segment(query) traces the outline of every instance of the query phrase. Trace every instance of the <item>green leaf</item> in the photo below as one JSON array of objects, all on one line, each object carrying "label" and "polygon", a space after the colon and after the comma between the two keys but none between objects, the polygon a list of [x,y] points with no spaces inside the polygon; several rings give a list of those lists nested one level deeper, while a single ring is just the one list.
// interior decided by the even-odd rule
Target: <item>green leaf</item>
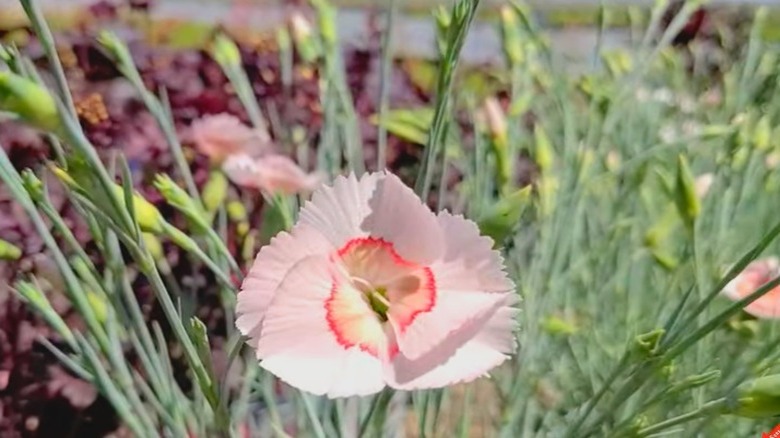
[{"label": "green leaf", "polygon": [[412,109],[401,109],[388,111],[384,117],[380,119],[378,115],[372,116],[371,120],[374,124],[383,126],[388,132],[402,139],[415,144],[424,145],[428,142],[428,134],[433,119],[434,111],[432,107],[420,107]]},{"label": "green leaf", "polygon": [[530,185],[522,189],[516,191],[500,199],[483,214],[477,222],[481,232],[493,239],[496,245],[498,245],[511,235],[525,210],[530,205],[532,189]]}]

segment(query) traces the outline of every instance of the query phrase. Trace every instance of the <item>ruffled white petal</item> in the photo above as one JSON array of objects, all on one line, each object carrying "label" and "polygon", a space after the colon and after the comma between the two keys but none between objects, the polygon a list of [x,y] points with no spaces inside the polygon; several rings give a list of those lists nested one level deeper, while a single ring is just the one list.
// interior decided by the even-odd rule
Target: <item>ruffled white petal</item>
[{"label": "ruffled white petal", "polygon": [[361,229],[361,225],[369,213],[369,201],[376,188],[377,182],[381,174],[364,174],[359,180],[352,174],[347,177],[340,176],[334,179],[332,186],[322,186],[313,193],[311,201],[307,202],[300,211],[300,222],[315,228],[321,232],[336,248],[340,248],[353,239],[368,236],[368,232]]},{"label": "ruffled white petal", "polygon": [[446,248],[442,257],[430,266],[435,283],[436,294],[435,303],[430,311],[418,314],[412,323],[406,327],[391,318],[400,349],[406,357],[415,360],[444,341],[453,332],[493,308],[503,299],[502,295],[513,290],[514,286],[504,271],[501,255],[492,249],[492,242],[489,238],[481,236],[476,225],[460,216],[453,216],[445,211],[438,214],[438,223],[446,239]]},{"label": "ruffled white petal", "polygon": [[392,243],[398,254],[405,259],[425,266],[433,262],[443,254],[445,246],[444,235],[436,217],[417,195],[396,176],[388,173],[377,184],[377,188],[369,202],[371,212],[362,224],[362,229],[369,232],[372,237],[376,237]]},{"label": "ruffled white petal", "polygon": [[319,395],[326,394],[331,397],[355,395],[366,395],[378,392],[385,386],[381,364],[379,360],[357,347],[346,348],[338,342],[328,323],[325,304],[331,293],[333,276],[342,275],[335,270],[326,256],[310,256],[295,264],[280,285],[262,323],[262,334],[257,345],[257,354],[261,366],[296,388]]},{"label": "ruffled white petal", "polygon": [[249,345],[255,345],[263,318],[280,284],[296,262],[309,256],[319,254],[326,255],[334,249],[327,240],[316,230],[308,226],[299,224],[293,228],[290,233],[283,232],[274,237],[269,244],[263,247],[258,254],[243,283],[237,298],[237,315],[236,326],[243,335],[250,337]]},{"label": "ruffled white petal", "polygon": [[489,237],[481,236],[477,225],[459,215],[453,215],[445,211],[438,213],[438,222],[444,233],[446,241],[446,248],[443,257],[432,266],[439,288],[447,290],[459,290],[493,292],[506,292],[514,290],[514,285],[505,272],[501,254],[493,248],[493,241]]},{"label": "ruffled white petal", "polygon": [[417,360],[412,360],[400,353],[386,371],[386,378],[390,386],[399,389],[416,389],[435,388],[463,382],[468,382],[480,377],[509,358],[516,348],[514,332],[517,322],[518,309],[514,305],[516,298],[513,294],[506,294],[500,308],[485,317],[480,318],[473,323],[452,334],[451,338],[441,344]]},{"label": "ruffled white petal", "polygon": [[[404,356],[412,360],[416,360],[433,351],[439,349],[448,342],[454,342],[454,347],[444,350],[437,350],[453,354],[456,348],[464,344],[469,338],[460,338],[459,335],[482,325],[489,319],[506,300],[506,294],[488,293],[477,291],[453,291],[437,289],[436,302],[430,311],[418,314],[410,325],[404,326],[395,319],[392,311],[388,313],[389,320],[393,328],[399,349]],[[449,356],[444,356],[439,359],[444,360]]]}]

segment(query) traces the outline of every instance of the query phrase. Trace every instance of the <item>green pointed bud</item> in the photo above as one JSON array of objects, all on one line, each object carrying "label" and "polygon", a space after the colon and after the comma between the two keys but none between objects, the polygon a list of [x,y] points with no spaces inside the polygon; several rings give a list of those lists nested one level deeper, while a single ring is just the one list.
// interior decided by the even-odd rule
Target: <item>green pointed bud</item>
[{"label": "green pointed bud", "polygon": [[48,132],[54,132],[59,129],[60,123],[56,102],[47,89],[33,81],[8,71],[0,71],[0,111],[11,113],[32,126]]},{"label": "green pointed bud", "polygon": [[511,67],[521,66],[525,59],[525,55],[523,47],[522,38],[519,27],[519,19],[517,11],[512,7],[508,5],[503,5],[500,10],[502,46],[507,63]]},{"label": "green pointed bud", "polygon": [[670,203],[663,211],[662,215],[651,227],[645,234],[644,239],[645,246],[649,248],[658,248],[667,239],[678,224],[679,218],[674,204]]},{"label": "green pointed bud", "polygon": [[155,260],[160,260],[164,259],[165,255],[162,245],[160,241],[155,235],[150,233],[145,232],[141,234],[141,236],[144,242],[146,248]]},{"label": "green pointed bud", "polygon": [[551,142],[546,132],[540,124],[536,124],[534,128],[534,158],[542,173],[546,173],[550,171],[553,165],[554,159],[554,150]]},{"label": "green pointed bud", "polygon": [[680,216],[688,227],[692,228],[695,221],[700,213],[701,209],[700,201],[696,193],[695,181],[686,158],[682,155],[678,155],[678,160],[675,193],[675,202]]},{"label": "green pointed bud", "polygon": [[4,260],[11,261],[18,260],[22,255],[22,250],[16,246],[4,240],[0,239],[0,260]]},{"label": "green pointed bud", "polygon": [[542,321],[542,328],[551,335],[562,336],[569,336],[577,333],[578,330],[576,325],[558,316],[550,316]]},{"label": "green pointed bud", "polygon": [[659,351],[660,343],[665,334],[665,330],[659,328],[647,333],[637,336],[634,341],[636,350],[647,355],[656,355]]},{"label": "green pointed bud", "polygon": [[753,134],[753,144],[757,150],[762,151],[767,150],[770,145],[772,129],[768,115],[763,115],[756,124]]},{"label": "green pointed bud", "polygon": [[87,302],[96,318],[102,325],[107,321],[108,315],[108,309],[106,299],[101,295],[89,289],[85,288],[86,292],[86,296]]},{"label": "green pointed bud", "polygon": [[51,163],[50,162],[48,166],[47,166],[54,176],[57,177],[60,182],[67,187],[74,190],[80,190],[80,186],[78,184],[70,175],[66,170]]},{"label": "green pointed bud", "polygon": [[214,39],[212,43],[210,54],[215,61],[223,68],[234,67],[240,67],[241,63],[241,57],[239,49],[235,42],[220,32]]},{"label": "green pointed bud", "polygon": [[25,281],[20,281],[15,284],[15,289],[19,296],[44,318],[49,326],[51,326],[63,339],[72,344],[76,342],[73,334],[68,326],[54,309],[45,295],[35,284]]},{"label": "green pointed bud", "polygon": [[[159,211],[156,207],[137,192],[134,192],[132,198],[133,208],[135,216],[141,231],[150,233],[159,234],[163,232],[164,219]],[[123,187],[114,183],[111,187],[114,195],[123,205],[125,201],[125,193]]]},{"label": "green pointed bud", "polygon": [[774,374],[750,380],[740,385],[737,389],[737,406],[730,412],[738,416],[750,418],[765,418],[774,417],[780,415],[780,374]]},{"label": "green pointed bud", "polygon": [[97,39],[98,43],[109,53],[120,66],[124,64],[132,64],[132,57],[126,45],[114,32],[105,30],[101,31]]},{"label": "green pointed bud", "polygon": [[320,34],[323,41],[327,47],[335,48],[338,42],[338,38],[336,14],[334,7],[325,0],[312,0],[311,2],[317,12]]},{"label": "green pointed bud", "polygon": [[227,197],[228,185],[229,187],[228,181],[224,173],[220,171],[212,171],[202,191],[202,198],[203,204],[207,212],[212,215],[223,205]]},{"label": "green pointed bud", "polygon": [[447,36],[449,28],[452,22],[452,18],[449,11],[443,6],[438,6],[440,7],[433,12],[436,24],[437,34],[436,32],[437,40],[437,46],[440,56],[445,53],[447,46],[446,36]]},{"label": "green pointed bud", "polygon": [[207,328],[203,322],[195,317],[190,318],[190,326],[189,335],[194,344],[202,362],[206,367],[208,372],[203,375],[198,374],[199,383],[203,389],[210,387],[212,383],[209,376],[214,376],[213,372],[211,350],[208,335]]},{"label": "green pointed bud", "polygon": [[668,249],[659,246],[655,246],[650,248],[650,252],[654,260],[659,266],[665,270],[669,271],[673,271],[679,264],[678,260],[675,256],[670,253]]},{"label": "green pointed bud", "polygon": [[35,202],[40,202],[44,199],[43,184],[39,178],[29,169],[24,169],[21,173],[22,180],[24,188]]},{"label": "green pointed bud", "polygon": [[199,227],[203,229],[208,228],[208,220],[205,214],[197,203],[188,195],[186,191],[179,186],[166,174],[157,174],[154,185],[166,201],[186,216],[191,221],[194,226]]},{"label": "green pointed bud", "polygon": [[624,50],[615,50],[613,51],[602,53],[602,59],[612,77],[619,78],[630,72],[633,68],[633,60],[630,54]]}]

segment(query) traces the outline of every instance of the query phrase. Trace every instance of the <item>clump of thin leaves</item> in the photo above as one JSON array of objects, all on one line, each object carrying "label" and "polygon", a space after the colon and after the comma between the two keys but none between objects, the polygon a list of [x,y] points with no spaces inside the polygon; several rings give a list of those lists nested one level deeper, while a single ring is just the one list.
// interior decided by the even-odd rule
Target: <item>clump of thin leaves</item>
[{"label": "clump of thin leaves", "polygon": [[[745,436],[772,429],[772,420],[755,420],[780,414],[780,391],[776,388],[778,328],[774,320],[750,318],[741,310],[780,284],[776,277],[739,301],[724,300],[720,292],[754,259],[780,251],[775,239],[780,232],[776,203],[780,149],[776,133],[780,115],[778,50],[760,39],[766,12],[758,10],[750,36],[735,58],[720,62],[717,77],[700,65],[694,45],[689,53],[669,46],[699,5],[689,1],[664,28],[664,1],[650,11],[630,11],[631,50],[598,50],[599,67],[580,75],[567,74],[525,4],[502,5],[496,18],[504,49],[500,94],[458,87],[460,51],[480,5],[477,0],[461,0],[435,13],[439,46],[433,106],[390,109],[387,103],[392,38],[386,37],[379,112],[372,120],[380,129],[377,164],[384,167],[388,134],[420,145],[422,160],[416,164],[416,192],[439,210],[447,208],[475,220],[503,252],[522,299],[518,355],[487,377],[469,384],[409,394],[387,390],[371,397],[328,400],[285,387],[256,364],[233,325],[236,288],[253,253],[253,237],[289,228],[302,197],[265,193],[269,208],[258,231],[248,220],[235,193],[219,183],[197,184],[164,90],[148,90],[126,44],[109,31],[98,37],[102,48],[151,114],[172,155],[175,173],[157,176],[154,185],[166,213],[143,197],[151,188],[135,187],[130,167],[121,155],[108,162],[100,158],[79,122],[53,38],[34,0],[21,0],[49,62],[52,84],[45,84],[37,67],[12,47],[0,47],[0,109],[39,129],[53,147],[53,156],[29,169],[15,169],[6,153],[0,153],[0,179],[26,215],[60,273],[65,294],[84,325],[76,329],[57,314],[38,277],[18,278],[14,290],[52,329],[56,337],[38,340],[76,376],[92,384],[110,403],[125,429],[137,436],[378,436],[400,430],[421,436],[650,436],[655,434]],[[294,59],[318,71],[323,120],[316,157],[317,169],[330,176],[374,167],[365,160],[361,124],[346,80],[332,4],[318,0],[312,2],[317,31],[299,27],[277,33],[285,78]],[[173,248],[206,270],[226,318],[217,335],[195,316],[184,285],[171,270],[164,251]],[[221,33],[207,50],[229,80],[254,129],[267,130],[270,112],[257,99],[235,43]],[[51,201],[55,183],[88,227],[93,246],[87,251]],[[162,317],[148,321],[133,286],[142,283],[152,291]],[[240,223],[245,249],[227,244],[228,222]],[[0,257],[12,259],[23,255],[10,242],[0,241]],[[523,184],[528,157],[534,162],[532,185]],[[608,9],[600,12],[598,25],[601,32],[610,28]],[[394,4],[386,11],[389,25],[397,12]],[[215,342],[225,354],[216,358]]]}]

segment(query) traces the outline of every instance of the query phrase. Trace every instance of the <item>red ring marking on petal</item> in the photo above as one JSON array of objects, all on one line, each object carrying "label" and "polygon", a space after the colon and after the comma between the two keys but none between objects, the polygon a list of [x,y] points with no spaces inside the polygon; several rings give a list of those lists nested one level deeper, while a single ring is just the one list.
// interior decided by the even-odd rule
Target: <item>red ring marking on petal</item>
[{"label": "red ring marking on petal", "polygon": [[421,269],[424,280],[422,287],[417,291],[425,293],[427,301],[425,306],[411,311],[408,314],[396,319],[396,321],[401,332],[403,334],[414,321],[419,314],[428,312],[432,310],[436,303],[437,295],[436,283],[431,269],[427,267],[420,268]]}]

